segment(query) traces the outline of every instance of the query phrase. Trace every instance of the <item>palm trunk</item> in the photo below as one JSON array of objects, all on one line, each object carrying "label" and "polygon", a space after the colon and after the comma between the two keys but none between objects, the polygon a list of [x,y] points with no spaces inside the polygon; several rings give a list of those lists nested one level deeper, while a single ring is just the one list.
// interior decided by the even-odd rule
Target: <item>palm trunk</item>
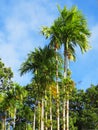
[{"label": "palm trunk", "polygon": [[8,127],[7,130],[10,130],[10,123],[8,123]]},{"label": "palm trunk", "polygon": [[[48,130],[47,125],[47,118],[48,114],[47,111],[47,99],[45,99],[45,121],[46,123],[45,130]],[[45,97],[46,95],[46,90],[45,92]]]},{"label": "palm trunk", "polygon": [[66,130],[69,130],[69,99],[67,97],[66,102]]},{"label": "palm trunk", "polygon": [[51,90],[51,86],[50,89],[50,122],[51,120],[50,130],[52,130],[52,126],[53,128],[52,123],[52,99]]},{"label": "palm trunk", "polygon": [[[10,130],[10,120],[7,125],[7,130]],[[9,108],[8,115],[9,119],[11,117],[10,110]]]},{"label": "palm trunk", "polygon": [[[64,127],[63,130],[65,130],[65,127],[66,127],[66,130],[69,130],[69,99],[68,98],[69,95],[67,93],[66,98],[64,98],[64,104],[63,104],[63,114],[65,114],[63,115],[63,123],[64,123]],[[67,71],[69,67],[69,60],[68,60],[68,54],[67,54],[68,53],[67,50],[68,50],[68,44],[66,43],[66,46],[64,46],[64,80],[67,77]],[[65,91],[65,88],[64,88],[64,91]],[[64,118],[66,118],[64,119]],[[67,119],[65,120],[65,119]],[[66,108],[66,109],[65,109]]]},{"label": "palm trunk", "polygon": [[16,106],[14,109],[14,121],[13,128],[15,128],[15,125],[16,121],[15,123],[16,117]]},{"label": "palm trunk", "polygon": [[[66,115],[65,110],[66,112],[65,104],[66,106],[66,98],[64,96],[63,107],[63,130],[65,130],[66,124],[65,126],[66,122],[65,118],[66,120],[66,116],[64,115]],[[66,56],[66,52],[64,50],[64,80],[67,76],[67,67],[68,57]],[[64,94],[65,92],[65,87],[64,89]]]},{"label": "palm trunk", "polygon": [[65,99],[64,97],[63,106],[63,130],[65,130]]},{"label": "palm trunk", "polygon": [[4,119],[2,121],[2,130],[6,130],[6,118],[4,116]]},{"label": "palm trunk", "polygon": [[34,109],[34,113],[33,122],[33,130],[35,130],[35,125],[36,113]]},{"label": "palm trunk", "polygon": [[41,126],[41,115],[40,112],[41,114],[40,102],[38,102],[38,130],[40,130]]},{"label": "palm trunk", "polygon": [[[69,130],[69,94],[67,92],[66,98],[65,102],[66,100],[66,108],[65,112],[66,118],[66,130]],[[69,68],[68,59],[68,55],[67,58],[67,70]]]},{"label": "palm trunk", "polygon": [[[57,54],[56,54],[56,83],[57,95],[57,130],[60,130],[60,124],[59,111],[59,92],[58,79],[58,59]],[[57,53],[57,49],[56,47],[56,53]]]},{"label": "palm trunk", "polygon": [[42,97],[42,103],[41,116],[41,130],[44,130],[44,99]]},{"label": "palm trunk", "polygon": [[4,130],[5,126],[4,121],[4,119],[2,119],[2,130]]},{"label": "palm trunk", "polygon": [[[46,110],[45,114],[46,124],[47,122],[47,112]],[[47,125],[45,126],[45,130],[48,130]]]}]

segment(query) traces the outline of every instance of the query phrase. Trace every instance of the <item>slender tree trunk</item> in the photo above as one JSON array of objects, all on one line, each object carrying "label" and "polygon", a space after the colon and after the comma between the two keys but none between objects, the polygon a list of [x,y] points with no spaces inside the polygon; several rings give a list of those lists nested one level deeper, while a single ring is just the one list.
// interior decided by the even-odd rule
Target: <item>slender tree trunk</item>
[{"label": "slender tree trunk", "polygon": [[56,49],[56,83],[57,95],[57,130],[60,130],[60,124],[59,111],[59,92],[58,79],[58,62],[57,51],[57,47]]},{"label": "slender tree trunk", "polygon": [[[10,120],[7,125],[7,130],[10,130]],[[8,117],[11,117],[10,110],[10,108],[8,112]]]},{"label": "slender tree trunk", "polygon": [[42,97],[42,103],[41,116],[41,130],[44,130],[44,99]]},{"label": "slender tree trunk", "polygon": [[65,130],[65,106],[66,102],[65,104],[65,98],[62,100],[64,100],[63,103],[63,130]]},{"label": "slender tree trunk", "polygon": [[[65,130],[66,126],[65,123],[66,125],[66,119],[65,121],[66,118],[65,113],[66,109],[65,104],[66,106],[66,98],[64,96],[63,105],[63,130]],[[67,58],[65,50],[64,51],[64,80],[67,76],[67,62],[68,58]],[[64,94],[65,92],[65,87],[64,89]]]},{"label": "slender tree trunk", "polygon": [[2,120],[2,130],[6,130],[6,117],[5,114]]},{"label": "slender tree trunk", "polygon": [[5,126],[4,121],[4,119],[2,119],[2,130],[4,130]]},{"label": "slender tree trunk", "polygon": [[5,116],[3,120],[2,118],[2,130],[6,130],[6,121]]},{"label": "slender tree trunk", "polygon": [[14,121],[13,128],[15,128],[15,125],[16,121],[15,123],[16,117],[16,106],[14,109]]},{"label": "slender tree trunk", "polygon": [[[47,109],[47,99],[45,99],[45,119],[46,125],[45,126],[45,130],[48,130],[47,125],[47,114],[48,116]],[[45,92],[45,97],[46,95],[46,90]]]},{"label": "slender tree trunk", "polygon": [[7,130],[10,130],[10,123],[8,123],[8,127]]},{"label": "slender tree trunk", "polygon": [[69,130],[69,99],[66,99],[66,130]]},{"label": "slender tree trunk", "polygon": [[[66,107],[65,111],[66,119],[66,130],[69,130],[69,94],[67,92],[66,99]],[[67,69],[69,69],[69,61],[67,56]]]},{"label": "slender tree trunk", "polygon": [[40,130],[41,126],[41,115],[40,106],[40,102],[38,102],[38,130]]},{"label": "slender tree trunk", "polygon": [[33,130],[35,130],[35,123],[36,115],[36,111],[34,109],[34,113],[33,122]]},{"label": "slender tree trunk", "polygon": [[[45,113],[45,118],[47,124],[47,110]],[[45,130],[48,130],[47,126],[45,126]]]},{"label": "slender tree trunk", "polygon": [[6,130],[6,117],[5,115],[4,122],[4,130]]},{"label": "slender tree trunk", "polygon": [[50,130],[52,130],[52,126],[53,128],[52,123],[52,97],[51,90],[51,86],[50,89],[50,122],[51,120]]},{"label": "slender tree trunk", "polygon": [[[67,94],[64,100],[64,104],[63,105],[64,108],[63,109],[65,111],[63,116],[65,116],[63,118],[65,117],[65,119],[63,121],[64,121],[64,129],[63,130],[65,130],[65,127],[66,127],[66,130],[69,130],[69,99],[68,98],[69,95]],[[64,80],[67,77],[67,71],[69,69],[69,59],[68,59],[68,54],[67,54],[68,52],[67,51],[68,50],[68,44],[66,43],[66,46],[64,46]],[[64,90],[64,91],[66,91]],[[65,109],[65,110],[64,109]]]}]

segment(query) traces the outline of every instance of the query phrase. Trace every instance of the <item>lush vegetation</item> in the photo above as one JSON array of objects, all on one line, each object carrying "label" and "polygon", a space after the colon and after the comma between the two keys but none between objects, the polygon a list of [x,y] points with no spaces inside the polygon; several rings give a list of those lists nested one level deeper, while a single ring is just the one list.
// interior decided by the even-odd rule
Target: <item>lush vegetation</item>
[{"label": "lush vegetation", "polygon": [[[52,107],[52,124],[53,130],[57,130],[57,111],[57,94],[56,90],[55,83],[48,83],[44,88],[39,84],[40,80],[36,85],[36,80],[34,79],[32,80],[33,82],[24,87],[20,86],[19,85],[14,83],[8,78],[7,82],[8,81],[10,80],[10,82],[5,84],[9,87],[5,89],[2,89],[3,85],[3,84],[0,85],[0,90],[1,88],[0,95],[0,129],[4,130],[8,129],[12,126],[15,130],[34,130],[34,125],[36,129],[40,129],[41,121],[42,101],[42,97],[44,97],[44,119],[43,117],[44,124],[44,128],[50,129],[51,125],[50,112],[50,107]],[[63,123],[62,118],[63,100],[65,93],[62,91],[64,83],[70,87],[69,108],[70,114],[69,112],[70,117],[69,122],[69,129],[72,130],[85,130],[90,129],[97,130],[98,128],[98,85],[95,86],[93,85],[85,91],[83,90],[78,90],[75,88],[72,89],[73,84],[72,80],[68,78],[63,84],[59,81],[60,91],[59,103],[60,115],[60,130],[64,129],[63,128]],[[6,81],[6,77],[10,74],[10,77],[12,74],[11,69],[8,68],[4,66],[4,65],[1,60],[0,65],[3,65],[1,69],[9,70],[4,72],[6,74],[2,74],[1,70],[0,72],[0,79],[1,83],[2,83],[2,79]],[[43,81],[44,82],[48,80]]]},{"label": "lush vegetation", "polygon": [[[87,26],[86,20],[81,12],[75,6],[70,9],[64,7],[63,11],[59,6],[58,8],[60,15],[54,22],[50,27],[43,27],[41,31],[44,36],[49,39],[49,45],[42,48],[40,47],[29,53],[26,60],[21,64],[19,72],[21,76],[26,73],[31,72],[31,82],[25,86],[20,86],[19,84],[12,81],[13,75],[11,68],[7,68],[0,59],[0,129],[5,130],[9,130],[12,128],[15,130],[74,130],[87,130],[91,129],[96,130],[98,129],[98,86],[90,85],[92,86],[85,91],[83,90],[78,90],[75,88],[75,84],[71,77],[71,71],[69,68],[69,60],[76,60],[76,55],[75,50],[76,46],[80,47],[82,53],[86,52],[90,47],[88,41],[88,37],[90,36],[90,32]],[[63,45],[64,51],[64,56],[61,55],[59,50],[60,50]]]}]

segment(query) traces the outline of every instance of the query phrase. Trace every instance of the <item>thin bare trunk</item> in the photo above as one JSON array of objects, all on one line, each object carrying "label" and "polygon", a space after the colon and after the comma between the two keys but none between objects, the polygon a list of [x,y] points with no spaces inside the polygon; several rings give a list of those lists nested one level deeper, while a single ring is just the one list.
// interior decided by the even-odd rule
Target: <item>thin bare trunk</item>
[{"label": "thin bare trunk", "polygon": [[44,99],[42,97],[42,103],[41,116],[41,130],[44,130]]},{"label": "thin bare trunk", "polygon": [[41,113],[40,102],[38,102],[38,130],[40,130],[41,126]]},{"label": "thin bare trunk", "polygon": [[36,115],[36,111],[34,109],[34,113],[33,122],[33,130],[35,130],[35,123]]},{"label": "thin bare trunk", "polygon": [[[45,114],[46,124],[47,122],[47,111]],[[47,126],[45,126],[45,130],[48,130]]]},{"label": "thin bare trunk", "polygon": [[[65,130],[65,128],[68,128],[66,130],[69,130],[69,111],[68,107],[69,107],[68,103],[69,103],[68,99],[66,98],[67,96],[67,94],[64,98],[63,105],[63,130]],[[69,47],[64,46],[64,80],[67,76],[67,71],[69,67],[69,62],[67,54],[67,50],[66,52],[67,49],[65,49]],[[65,87],[64,89],[64,94],[65,92]],[[66,108],[67,108],[67,109],[66,110]]]},{"label": "thin bare trunk", "polygon": [[[65,130],[65,126],[66,128],[66,130],[69,130],[69,97],[68,99],[69,95],[66,95],[65,100],[64,98],[63,111],[65,111],[63,114],[64,114],[63,117],[64,118],[66,119],[63,119],[64,123],[63,121],[64,125],[63,130]],[[69,68],[69,64],[68,53],[67,55],[68,51],[67,53],[68,48],[68,44],[66,42],[66,46],[64,46],[64,80],[67,76],[67,71]],[[65,92],[65,87],[64,90]],[[64,109],[65,109],[66,110],[64,110]]]},{"label": "thin bare trunk", "polygon": [[7,130],[10,130],[10,123],[8,123],[8,127]]},{"label": "thin bare trunk", "polygon": [[65,130],[65,106],[66,102],[65,104],[65,99],[64,97],[63,106],[63,130]]},{"label": "thin bare trunk", "polygon": [[4,122],[4,130],[6,130],[6,117],[5,115]]},{"label": "thin bare trunk", "polygon": [[2,130],[4,130],[5,126],[4,121],[4,119],[2,119]]},{"label": "thin bare trunk", "polygon": [[69,130],[69,99],[66,99],[66,130]]},{"label": "thin bare trunk", "polygon": [[[58,59],[57,54],[56,54],[56,83],[57,95],[57,130],[60,130],[60,124],[59,111],[59,92],[58,79]],[[56,53],[57,53],[57,49],[56,47]]]},{"label": "thin bare trunk", "polygon": [[14,109],[14,117],[13,128],[15,128],[15,125],[16,121],[15,123],[16,117],[16,106]]},{"label": "thin bare trunk", "polygon": [[[67,94],[66,97],[66,107],[65,112],[66,118],[65,122],[66,120],[66,130],[69,130],[69,94]],[[66,58],[66,66],[68,70],[69,68],[69,63],[68,56],[66,56],[67,60]],[[66,75],[67,77],[67,74]]]},{"label": "thin bare trunk", "polygon": [[5,114],[2,120],[2,130],[6,130],[6,117]]},{"label": "thin bare trunk", "polygon": [[[65,123],[66,124],[65,120],[66,118],[65,113],[66,109],[65,108],[66,102],[66,98],[64,96],[63,107],[63,130],[65,130],[65,125],[66,127]],[[64,54],[64,80],[67,76],[67,63],[66,65],[67,61],[67,57],[65,55],[65,51]],[[65,92],[65,87],[64,89],[64,94]]]},{"label": "thin bare trunk", "polygon": [[50,88],[50,122],[51,120],[50,130],[52,130],[52,99],[51,90],[51,86]]},{"label": "thin bare trunk", "polygon": [[[45,130],[48,130],[47,125],[47,114],[48,116],[47,109],[47,100],[45,100],[45,119],[46,125],[45,126]],[[45,97],[46,95],[46,90],[45,92]]]}]

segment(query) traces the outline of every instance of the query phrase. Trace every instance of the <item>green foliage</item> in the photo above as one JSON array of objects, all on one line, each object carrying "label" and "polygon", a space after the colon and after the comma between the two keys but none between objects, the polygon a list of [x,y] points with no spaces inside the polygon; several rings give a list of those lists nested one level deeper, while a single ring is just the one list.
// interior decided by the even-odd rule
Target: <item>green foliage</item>
[{"label": "green foliage", "polygon": [[10,88],[13,84],[12,80],[11,80],[13,77],[13,73],[10,67],[8,68],[7,66],[6,68],[4,64],[1,60],[0,58],[0,91],[5,91],[10,89]]},{"label": "green foliage", "polygon": [[[72,96],[71,100],[70,101],[70,117],[73,118],[73,123],[75,127],[77,127],[78,130],[89,129],[94,129],[94,130],[98,129],[98,115],[97,117],[98,113],[98,86],[96,86],[92,85],[91,87],[86,90],[86,92],[85,92],[82,90],[74,90]],[[75,119],[76,117],[75,121],[76,120],[74,123],[74,117]]]},{"label": "green foliage", "polygon": [[[21,75],[22,75],[27,72],[31,71],[33,74],[33,78],[35,82],[36,85],[35,86],[38,91],[40,91],[39,95],[40,94],[43,95],[45,91],[44,90],[49,88],[49,84],[52,82],[54,82],[56,70],[56,61],[55,56],[56,54],[53,49],[48,47],[49,46],[45,46],[42,50],[42,48],[35,49],[35,51],[30,53],[29,55],[28,53],[28,57],[26,61],[22,64],[20,69]],[[60,72],[59,70],[59,74],[60,76]],[[60,62],[59,64],[61,64]]]},{"label": "green foliage", "polygon": [[82,53],[86,52],[87,50],[91,48],[88,41],[88,37],[90,36],[90,32],[87,25],[87,22],[84,16],[81,11],[80,12],[76,6],[74,6],[70,9],[67,9],[67,8],[65,5],[63,9],[60,9],[59,5],[58,8],[58,9],[60,13],[60,15],[54,22],[52,26],[48,27],[43,27],[42,29],[42,33],[46,38],[50,38],[50,45],[55,46],[58,44],[58,47],[56,48],[60,48],[62,44],[64,44],[64,48],[65,52],[68,56],[69,60],[75,60],[76,56],[75,51],[75,47],[79,46],[81,50]]}]

